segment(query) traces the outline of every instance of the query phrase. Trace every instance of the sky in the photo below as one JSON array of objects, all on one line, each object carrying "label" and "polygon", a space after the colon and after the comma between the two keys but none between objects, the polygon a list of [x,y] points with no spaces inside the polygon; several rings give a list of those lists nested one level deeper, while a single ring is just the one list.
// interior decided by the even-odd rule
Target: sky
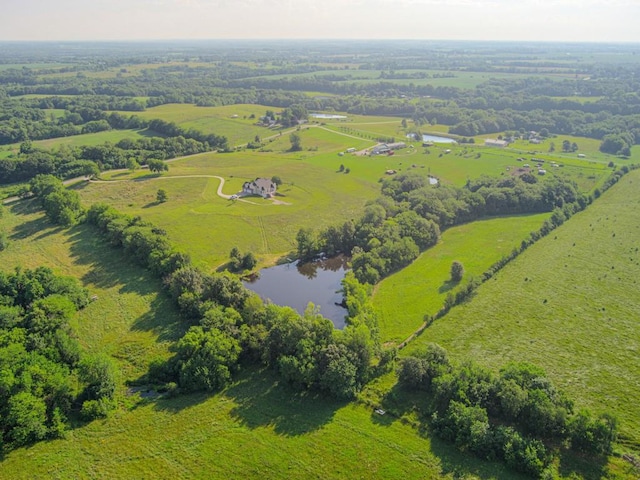
[{"label": "sky", "polygon": [[640,42],[640,0],[1,0],[0,21],[0,40],[148,40],[171,39],[293,39],[300,38],[323,39],[420,39],[606,42]]}]

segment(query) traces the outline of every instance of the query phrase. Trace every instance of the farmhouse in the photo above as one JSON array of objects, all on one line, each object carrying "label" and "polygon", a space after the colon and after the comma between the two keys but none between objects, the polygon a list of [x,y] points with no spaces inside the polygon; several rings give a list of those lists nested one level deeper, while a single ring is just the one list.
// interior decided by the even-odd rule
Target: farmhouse
[{"label": "farmhouse", "polygon": [[485,146],[494,147],[498,147],[503,148],[507,146],[508,142],[504,140],[496,139],[486,139],[484,143]]},{"label": "farmhouse", "polygon": [[276,184],[269,179],[265,178],[257,178],[253,181],[249,181],[244,183],[242,189],[242,193],[248,195],[259,195],[265,198],[271,197],[275,194],[276,190]]}]

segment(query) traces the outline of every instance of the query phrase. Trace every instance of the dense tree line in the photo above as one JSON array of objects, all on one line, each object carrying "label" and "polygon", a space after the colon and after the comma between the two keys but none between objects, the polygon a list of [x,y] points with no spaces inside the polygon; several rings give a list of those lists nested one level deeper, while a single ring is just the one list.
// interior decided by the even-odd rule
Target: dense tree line
[{"label": "dense tree line", "polygon": [[82,414],[88,418],[105,415],[112,406],[115,390],[115,370],[110,361],[100,356],[83,354],[69,322],[77,310],[89,304],[88,292],[74,278],[57,276],[48,268],[40,267],[34,270],[17,268],[13,273],[0,272],[0,448],[6,450],[47,438],[61,437],[68,427],[68,419],[74,409],[81,408]]},{"label": "dense tree line", "polygon": [[[212,147],[209,143],[179,136],[165,138],[157,136],[148,138],[124,139],[114,144],[108,142],[100,145],[64,146],[49,151],[36,148],[28,141],[21,144],[20,153],[0,160],[0,183],[11,183],[29,180],[39,174],[50,174],[62,179],[74,178],[80,176],[93,176],[104,170],[128,168],[136,168],[141,165],[151,166],[156,162],[178,157],[210,151]],[[226,141],[221,146],[225,149]],[[159,170],[165,170],[164,166]]]},{"label": "dense tree line", "polygon": [[446,351],[437,345],[429,344],[420,354],[402,359],[398,371],[398,383],[405,388],[425,392],[426,401],[418,404],[422,414],[429,417],[428,423],[438,436],[455,444],[460,450],[469,451],[484,459],[503,461],[513,469],[539,477],[551,462],[555,445],[569,440],[572,449],[592,455],[608,455],[617,437],[617,420],[606,413],[596,416],[586,410],[575,411],[573,402],[554,386],[539,367],[525,363],[513,363],[504,367],[498,375],[471,362],[455,365],[449,361]]},{"label": "dense tree line", "polygon": [[454,225],[475,220],[484,216],[542,212],[550,212],[557,208],[575,204],[582,210],[590,201],[588,196],[578,194],[574,184],[558,179],[549,179],[540,183],[534,176],[501,178],[483,177],[469,182],[462,188],[452,186],[430,185],[427,177],[415,172],[406,172],[384,180],[382,186],[382,197],[367,205],[364,214],[356,221],[348,221],[340,226],[332,226],[317,233],[309,229],[301,229],[296,236],[298,258],[308,259],[323,253],[330,256],[340,252],[352,255],[352,269],[360,282],[374,284],[387,275],[404,267],[417,258],[419,252],[436,244],[440,236],[440,231]]},{"label": "dense tree line", "polygon": [[338,398],[352,398],[371,376],[371,359],[380,350],[377,335],[377,320],[371,304],[368,289],[351,276],[344,281],[344,293],[349,313],[348,324],[343,331],[335,330],[332,323],[317,312],[311,305],[302,316],[290,308],[264,304],[257,295],[248,292],[237,277],[228,274],[206,273],[192,265],[187,255],[174,250],[163,231],[137,217],[126,216],[105,204],[95,204],[88,209],[87,220],[96,227],[112,245],[123,248],[128,255],[160,277],[182,314],[191,326],[185,335],[176,345],[176,355],[167,362],[159,362],[150,368],[149,381],[171,384],[184,391],[220,389],[228,384],[243,362],[257,362],[274,368],[286,381],[299,388],[321,390]]}]

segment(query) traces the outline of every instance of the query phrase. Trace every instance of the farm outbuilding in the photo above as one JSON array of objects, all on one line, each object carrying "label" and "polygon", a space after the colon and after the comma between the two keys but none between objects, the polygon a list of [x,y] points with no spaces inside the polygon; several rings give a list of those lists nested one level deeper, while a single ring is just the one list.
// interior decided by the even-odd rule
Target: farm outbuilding
[{"label": "farm outbuilding", "polygon": [[485,146],[494,147],[498,147],[503,148],[507,146],[508,146],[508,142],[504,140],[498,139],[486,139],[484,143]]}]

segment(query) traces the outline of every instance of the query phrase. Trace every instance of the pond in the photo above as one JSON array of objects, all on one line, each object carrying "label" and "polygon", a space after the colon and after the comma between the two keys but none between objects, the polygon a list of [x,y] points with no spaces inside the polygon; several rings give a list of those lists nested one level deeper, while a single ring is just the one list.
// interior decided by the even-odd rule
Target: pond
[{"label": "pond", "polygon": [[346,309],[340,305],[343,299],[342,294],[337,293],[341,288],[341,282],[347,270],[347,258],[343,256],[338,256],[332,258],[301,264],[297,262],[279,265],[261,270],[256,279],[244,282],[245,287],[257,293],[264,300],[268,300],[277,305],[288,306],[303,314],[309,302],[320,308],[320,313],[325,317],[331,320],[336,328],[342,329],[345,325]]},{"label": "pond", "polygon": [[453,144],[458,142],[456,140],[451,138],[439,136],[424,134],[422,136],[422,140],[423,142],[444,143],[449,143]]},{"label": "pond", "polygon": [[313,118],[326,119],[346,119],[347,117],[343,115],[332,114],[318,113],[312,113],[308,115]]}]

